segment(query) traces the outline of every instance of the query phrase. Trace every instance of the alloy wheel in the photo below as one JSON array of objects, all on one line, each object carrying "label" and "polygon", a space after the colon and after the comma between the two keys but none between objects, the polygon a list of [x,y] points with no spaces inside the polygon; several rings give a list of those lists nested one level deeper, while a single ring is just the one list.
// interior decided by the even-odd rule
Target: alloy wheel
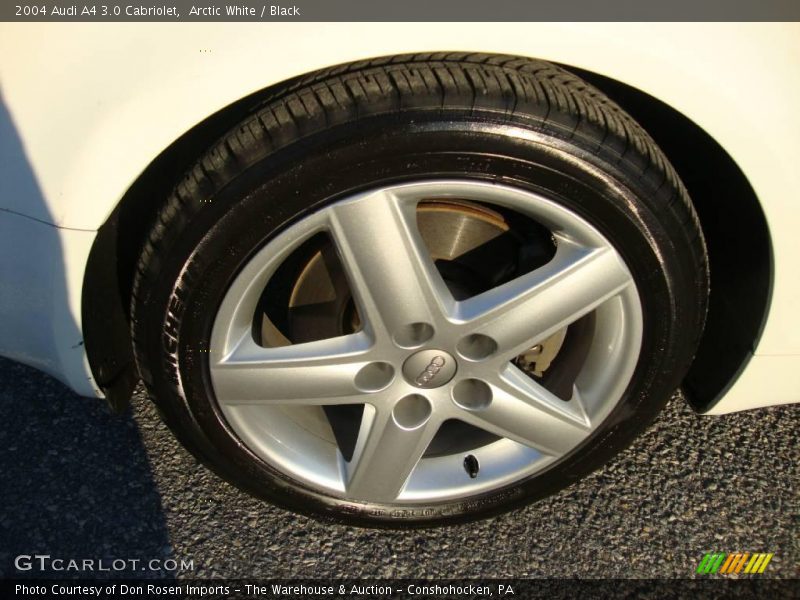
[{"label": "alloy wheel", "polygon": [[[334,202],[294,223],[260,249],[233,280],[217,312],[209,345],[210,373],[215,399],[232,431],[250,451],[287,476],[333,496],[354,501],[406,504],[465,498],[493,491],[546,469],[581,445],[619,402],[637,364],[642,338],[642,310],[635,283],[621,255],[602,234],[579,215],[536,193],[509,186],[464,179],[418,181],[372,189]],[[284,288],[292,318],[264,319],[265,305]],[[298,298],[319,282],[332,292],[304,305]],[[512,260],[502,260],[502,243],[536,237],[538,248],[515,241]],[[481,274],[469,267],[479,257]],[[321,251],[313,244],[324,237]]]}]

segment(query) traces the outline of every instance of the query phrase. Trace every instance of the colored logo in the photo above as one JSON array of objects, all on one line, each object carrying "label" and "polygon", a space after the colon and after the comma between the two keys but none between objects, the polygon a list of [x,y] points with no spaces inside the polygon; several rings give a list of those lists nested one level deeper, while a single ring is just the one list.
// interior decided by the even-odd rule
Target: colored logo
[{"label": "colored logo", "polygon": [[705,554],[697,568],[696,573],[701,574],[737,574],[741,573],[750,574],[758,574],[763,573],[774,555],[774,553],[709,553]]}]

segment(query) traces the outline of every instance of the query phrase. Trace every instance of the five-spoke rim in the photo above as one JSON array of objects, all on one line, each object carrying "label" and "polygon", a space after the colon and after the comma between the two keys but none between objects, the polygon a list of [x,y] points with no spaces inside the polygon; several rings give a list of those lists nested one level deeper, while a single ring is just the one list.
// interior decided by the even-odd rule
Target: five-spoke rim
[{"label": "five-spoke rim", "polygon": [[[216,317],[209,346],[210,373],[216,400],[232,430],[252,452],[286,475],[333,496],[376,503],[417,503],[462,498],[497,489],[544,469],[576,448],[597,428],[621,398],[636,366],[642,338],[642,310],[632,275],[614,246],[581,216],[541,196],[509,186],[467,180],[435,180],[378,188],[330,204],[280,233],[251,259],[227,291]],[[548,264],[460,302],[453,297],[428,252],[416,224],[417,204],[430,198],[469,200],[503,207],[530,217],[549,229],[557,247]],[[363,325],[357,333],[311,342],[270,348],[261,347],[253,338],[253,320],[263,289],[281,264],[305,241],[319,233],[330,235],[342,263]],[[558,397],[511,363],[514,357],[591,313],[594,317],[589,348],[568,400]],[[470,453],[480,469],[476,477],[464,471],[464,452],[423,456],[442,424],[454,418],[500,438]],[[353,454],[348,461],[325,433],[323,406],[365,405]]]}]

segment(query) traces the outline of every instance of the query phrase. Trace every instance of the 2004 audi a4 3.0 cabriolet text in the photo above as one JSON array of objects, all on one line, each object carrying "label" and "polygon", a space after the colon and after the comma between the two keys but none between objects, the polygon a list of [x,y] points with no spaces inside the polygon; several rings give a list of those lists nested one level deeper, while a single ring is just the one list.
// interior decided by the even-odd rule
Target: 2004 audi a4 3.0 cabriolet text
[{"label": "2004 audi a4 3.0 cabriolet text", "polygon": [[139,379],[180,441],[220,476],[265,499],[301,512],[359,524],[437,524],[492,515],[555,492],[609,460],[647,426],[679,385],[698,413],[711,415],[800,401],[798,161],[800,157],[800,30],[796,24],[241,24],[16,24],[0,25],[2,148],[0,214],[0,353],[48,372],[81,394],[103,397],[116,409],[125,408]]}]

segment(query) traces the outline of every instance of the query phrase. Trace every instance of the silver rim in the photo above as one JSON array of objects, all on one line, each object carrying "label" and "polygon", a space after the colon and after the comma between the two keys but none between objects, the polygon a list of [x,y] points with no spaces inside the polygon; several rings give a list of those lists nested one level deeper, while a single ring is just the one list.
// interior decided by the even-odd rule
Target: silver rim
[{"label": "silver rim", "polygon": [[[462,180],[438,180],[384,187],[346,198],[308,216],[272,240],[249,261],[225,295],[214,324],[209,347],[210,373],[216,399],[232,431],[252,452],[286,475],[326,494],[355,501],[406,504],[463,498],[497,489],[539,472],[573,450],[596,429],[619,401],[636,367],[642,336],[641,304],[631,274],[614,246],[580,216],[536,194],[501,185]],[[555,255],[544,265],[467,299],[456,300],[436,267],[417,224],[418,206],[432,198],[465,200],[503,208],[535,220],[551,232]],[[264,289],[277,270],[305,241],[322,232],[330,236],[346,276],[361,322],[360,330],[328,339],[263,348],[253,337],[253,323]],[[519,357],[586,318],[591,318],[580,364],[566,399],[519,367]],[[364,405],[351,455],[347,461],[330,430],[325,409],[345,405]],[[491,436],[451,452],[426,453],[443,422],[459,421]]]}]

